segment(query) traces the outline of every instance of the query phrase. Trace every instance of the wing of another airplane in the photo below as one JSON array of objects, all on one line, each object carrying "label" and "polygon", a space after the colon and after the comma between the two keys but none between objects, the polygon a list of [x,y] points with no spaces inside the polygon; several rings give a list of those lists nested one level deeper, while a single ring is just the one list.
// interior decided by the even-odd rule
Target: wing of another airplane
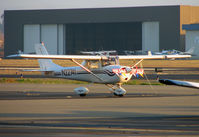
[{"label": "wing of another airplane", "polygon": [[[69,60],[73,59],[84,60],[93,60],[108,59],[110,57],[114,57],[116,56],[109,56],[109,57],[105,56],[88,55],[43,55],[27,54],[14,54],[16,55],[11,55],[6,57],[17,57],[24,58],[41,59],[62,59]],[[131,56],[123,55],[119,55],[118,58],[122,60],[129,60],[133,59],[131,60],[139,59],[137,60],[144,59],[167,59],[184,58],[189,58],[192,56],[190,55],[129,55]]]},{"label": "wing of another airplane", "polygon": [[195,82],[183,81],[176,80],[164,79],[160,79],[159,82],[167,85],[173,85],[186,87],[195,88],[199,89],[199,83]]}]

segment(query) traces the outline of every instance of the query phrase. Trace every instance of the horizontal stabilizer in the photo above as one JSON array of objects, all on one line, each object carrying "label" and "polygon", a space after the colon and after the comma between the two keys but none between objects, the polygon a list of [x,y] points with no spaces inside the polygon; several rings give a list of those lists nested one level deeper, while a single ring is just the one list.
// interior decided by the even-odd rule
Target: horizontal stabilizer
[{"label": "horizontal stabilizer", "polygon": [[54,72],[52,71],[43,70],[37,69],[23,69],[25,70],[21,70],[19,71],[30,72]]}]

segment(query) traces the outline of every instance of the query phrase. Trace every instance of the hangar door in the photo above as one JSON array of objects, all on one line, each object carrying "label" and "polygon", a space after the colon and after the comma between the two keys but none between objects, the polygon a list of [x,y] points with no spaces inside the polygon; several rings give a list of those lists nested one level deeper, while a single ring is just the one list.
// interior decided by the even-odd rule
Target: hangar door
[{"label": "hangar door", "polygon": [[159,22],[143,22],[142,25],[142,50],[145,51],[159,51]]},{"label": "hangar door", "polygon": [[186,34],[185,38],[186,40],[185,44],[186,43],[185,51],[192,51],[193,49],[193,54],[199,56],[199,52],[198,54],[199,48],[199,31],[187,31]]},{"label": "hangar door", "polygon": [[35,52],[35,50],[34,46],[36,43],[40,43],[40,25],[34,24],[32,25],[24,25],[24,51],[22,52],[27,53],[31,53]]},{"label": "hangar door", "polygon": [[49,54],[64,54],[64,25],[62,24],[34,24],[32,25],[24,25],[24,53],[35,53],[34,45],[39,43],[44,42]]},{"label": "hangar door", "polygon": [[45,43],[46,47],[48,50],[49,54],[57,54],[57,25],[51,24],[49,25],[41,25],[41,41]]}]

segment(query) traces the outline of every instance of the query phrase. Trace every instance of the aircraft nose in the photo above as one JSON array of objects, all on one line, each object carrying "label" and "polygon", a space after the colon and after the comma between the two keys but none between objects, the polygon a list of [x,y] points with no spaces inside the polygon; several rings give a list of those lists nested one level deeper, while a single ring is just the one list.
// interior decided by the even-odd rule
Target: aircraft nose
[{"label": "aircraft nose", "polygon": [[130,78],[129,76],[125,75],[126,76],[122,75],[119,75],[119,79],[121,83],[127,82]]},{"label": "aircraft nose", "polygon": [[115,69],[113,69],[112,72],[116,74],[117,74],[119,81],[119,82],[124,83],[122,82],[127,82],[129,79],[130,81],[130,79],[132,75],[130,72],[133,70],[129,67],[120,67],[122,68],[117,69],[119,68]]},{"label": "aircraft nose", "polygon": [[130,73],[121,73],[119,76],[120,82],[123,82],[121,83],[129,81],[131,77]]}]

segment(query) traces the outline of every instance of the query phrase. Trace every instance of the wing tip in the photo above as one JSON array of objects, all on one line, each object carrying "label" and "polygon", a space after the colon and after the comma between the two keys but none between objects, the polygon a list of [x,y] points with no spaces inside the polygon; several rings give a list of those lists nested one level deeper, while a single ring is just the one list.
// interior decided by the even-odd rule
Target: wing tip
[{"label": "wing tip", "polygon": [[15,55],[11,55],[5,56],[8,58],[20,57],[22,55],[18,54],[13,54]]}]

